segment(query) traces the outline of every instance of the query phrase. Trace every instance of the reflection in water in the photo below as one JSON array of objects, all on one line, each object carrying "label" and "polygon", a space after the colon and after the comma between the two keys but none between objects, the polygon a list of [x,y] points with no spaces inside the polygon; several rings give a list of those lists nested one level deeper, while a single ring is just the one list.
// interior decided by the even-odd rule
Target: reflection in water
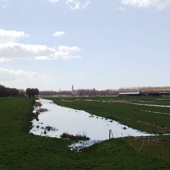
[{"label": "reflection in water", "polygon": [[[55,104],[50,100],[42,99],[36,101],[41,103],[43,108],[49,110],[45,112],[41,112],[38,117],[39,118],[32,121],[33,127],[29,132],[38,135],[61,138],[59,137],[64,133],[68,133],[74,135],[82,135],[86,136],[90,138],[90,141],[83,142],[78,143],[77,142],[74,146],[84,145],[84,147],[88,146],[99,141],[109,139],[109,135],[113,136],[115,138],[129,136],[146,136],[150,134],[143,133],[136,130],[128,127],[110,119],[107,119],[93,115],[90,114],[84,111],[79,111],[69,108],[59,106]],[[34,111],[36,114],[36,107]]]}]

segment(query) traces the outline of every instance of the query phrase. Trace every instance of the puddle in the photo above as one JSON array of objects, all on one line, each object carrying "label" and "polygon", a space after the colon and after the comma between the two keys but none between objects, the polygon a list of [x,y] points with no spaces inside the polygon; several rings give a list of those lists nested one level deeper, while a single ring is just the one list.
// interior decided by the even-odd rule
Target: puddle
[{"label": "puddle", "polygon": [[[38,117],[38,119],[34,119],[32,122],[33,128],[29,131],[35,135],[47,136],[52,137],[60,138],[60,136],[64,133],[66,133],[74,135],[79,135],[86,136],[90,138],[90,140],[86,141],[80,141],[71,145],[70,144],[70,148],[75,149],[83,147],[87,147],[93,144],[101,141],[106,140],[112,137],[116,138],[130,136],[148,136],[150,135],[128,127],[110,119],[108,119],[90,114],[84,111],[63,107],[55,104],[50,100],[42,99],[36,101],[39,102],[43,105],[41,107],[46,109],[46,111],[40,113]],[[34,112],[36,115],[37,109],[40,109],[40,107],[35,107]]]}]

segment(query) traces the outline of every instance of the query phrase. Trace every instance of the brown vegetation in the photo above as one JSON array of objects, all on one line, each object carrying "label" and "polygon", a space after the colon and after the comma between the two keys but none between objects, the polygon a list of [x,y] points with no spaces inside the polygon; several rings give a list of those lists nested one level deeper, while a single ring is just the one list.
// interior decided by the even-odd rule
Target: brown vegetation
[{"label": "brown vegetation", "polygon": [[82,140],[89,140],[89,137],[87,137],[84,135],[79,135],[81,134],[74,135],[66,133],[64,133],[59,137],[68,139],[73,140],[77,140],[75,141]]}]

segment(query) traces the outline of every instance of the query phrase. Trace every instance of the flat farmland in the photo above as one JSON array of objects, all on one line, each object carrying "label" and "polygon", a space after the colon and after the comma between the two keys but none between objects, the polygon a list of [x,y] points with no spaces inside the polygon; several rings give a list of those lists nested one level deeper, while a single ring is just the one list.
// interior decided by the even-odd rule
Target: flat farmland
[{"label": "flat farmland", "polygon": [[83,110],[88,112],[92,114],[104,117],[115,120],[121,123],[136,129],[150,133],[162,134],[166,134],[170,133],[170,106],[170,99],[168,98],[141,97],[134,97],[130,98],[128,97],[124,98],[120,97],[108,97],[78,98],[73,98],[69,97],[67,98],[53,98],[53,101],[58,104],[64,106],[80,110]]},{"label": "flat farmland", "polygon": [[[163,169],[170,169],[170,145],[168,142],[170,138],[167,134],[167,136],[150,137],[149,139],[138,139],[133,137],[119,138],[115,138],[101,142],[79,152],[70,151],[68,147],[73,141],[65,139],[52,138],[48,137],[37,136],[29,134],[29,131],[31,127],[31,121],[34,117],[33,110],[34,99],[23,98],[19,98],[0,98],[0,147],[0,169],[6,170],[11,169],[17,170],[20,169],[41,169],[45,170],[50,169],[104,169]],[[139,110],[156,111],[158,112],[169,113],[169,108],[153,108],[149,106],[140,106],[126,103],[131,99],[123,99],[111,97],[105,98],[70,98],[63,97],[59,98],[50,98],[61,105],[87,111],[91,113],[116,120],[133,127],[148,132],[156,131],[169,133],[168,115],[153,113],[147,118],[145,118],[149,112],[144,112]],[[140,124],[136,121],[147,122],[151,124],[151,125]],[[156,117],[153,122],[152,117]],[[162,109],[160,110],[154,110],[156,109]]]}]

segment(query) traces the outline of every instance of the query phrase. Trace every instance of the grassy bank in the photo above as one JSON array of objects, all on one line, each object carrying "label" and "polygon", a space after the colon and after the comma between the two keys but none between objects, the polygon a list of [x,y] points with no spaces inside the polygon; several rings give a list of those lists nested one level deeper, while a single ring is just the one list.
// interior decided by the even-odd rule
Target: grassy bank
[{"label": "grassy bank", "polygon": [[[138,154],[137,150],[141,147],[141,142],[136,142],[133,138],[121,139],[115,139],[109,140],[93,146],[80,153],[72,152],[69,150],[68,145],[72,142],[67,140],[61,139],[57,139],[45,137],[35,136],[29,134],[30,122],[33,116],[32,112],[33,108],[32,105],[34,100],[25,98],[0,98],[0,169],[5,170],[11,169],[15,170],[22,169],[26,170],[35,169],[45,169],[43,170],[52,169],[103,169],[162,169],[169,169],[170,165],[164,153],[164,160],[162,156],[158,157],[153,156],[156,154],[148,155],[142,154],[142,149]],[[163,145],[164,148],[170,145]]]},{"label": "grassy bank", "polygon": [[133,103],[152,104],[165,104],[170,103],[170,102],[169,98],[165,100],[156,100],[159,98],[134,98],[136,97],[130,98],[121,98],[117,97],[111,98],[107,97],[107,98],[94,97],[89,99],[85,98],[63,98],[53,98],[54,102],[60,105],[80,110],[84,110],[92,114],[109,118],[120,122],[121,123],[142,131],[145,131],[151,133],[170,133],[170,108],[168,107],[157,107],[147,106],[137,105]]}]

